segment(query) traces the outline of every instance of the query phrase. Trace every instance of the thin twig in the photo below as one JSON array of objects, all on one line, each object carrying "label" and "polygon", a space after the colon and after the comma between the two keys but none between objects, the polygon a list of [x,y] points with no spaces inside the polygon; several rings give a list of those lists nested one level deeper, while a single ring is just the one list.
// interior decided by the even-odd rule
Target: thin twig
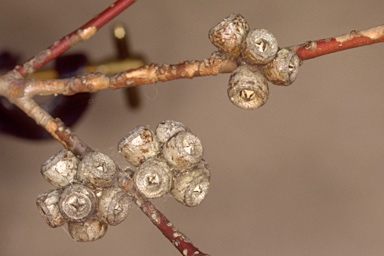
[{"label": "thin twig", "polygon": [[29,116],[33,119],[48,132],[59,142],[67,149],[71,151],[81,160],[87,153],[94,151],[91,148],[78,138],[61,120],[57,118],[55,119],[38,105],[37,105],[35,101],[29,98],[20,98],[14,102],[14,103]]},{"label": "thin twig", "polygon": [[125,176],[119,179],[119,186],[129,192],[133,195],[133,199],[135,203],[151,221],[163,234],[176,248],[182,255],[187,256],[206,256],[209,255],[202,252],[195,246],[193,244],[188,237],[187,237],[181,232],[167,219],[165,215],[158,210],[154,205],[136,190],[131,179],[127,179]]},{"label": "thin twig", "polygon": [[324,39],[313,41],[309,41],[303,44],[297,46],[289,47],[295,51],[301,60],[306,60],[318,57],[324,55],[341,51],[358,47],[384,42],[384,25],[361,31],[352,30],[350,33],[341,36]]},{"label": "thin twig", "polygon": [[69,49],[76,44],[86,40],[93,36],[97,31],[99,29],[123,11],[128,7],[136,1],[134,0],[118,0],[97,16],[77,30],[69,34],[58,41],[54,43],[47,49],[40,52],[34,57],[23,64],[14,68],[19,73],[21,77],[25,78],[31,74],[38,70],[51,61]]},{"label": "thin twig", "polygon": [[22,80],[16,88],[21,88],[23,83],[25,87],[23,96],[28,97],[32,97],[36,95],[49,95],[56,94],[71,95],[82,92],[94,92],[105,89],[114,89],[168,81],[183,78],[191,78],[201,76],[209,76],[216,75],[220,73],[229,73],[234,70],[237,66],[236,60],[225,58],[221,55],[213,54],[211,58],[200,61],[188,61],[173,65],[158,65],[154,64],[146,65],[136,69],[130,70],[110,76],[99,73],[90,73],[78,77],[67,79],[39,80]]}]

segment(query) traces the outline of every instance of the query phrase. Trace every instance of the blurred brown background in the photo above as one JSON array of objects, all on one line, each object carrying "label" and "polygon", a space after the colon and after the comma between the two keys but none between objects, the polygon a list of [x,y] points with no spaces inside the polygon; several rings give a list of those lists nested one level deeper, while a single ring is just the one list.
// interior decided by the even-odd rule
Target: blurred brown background
[{"label": "blurred brown background", "polygon": [[[104,91],[97,94],[88,113],[73,130],[92,147],[106,153],[121,162],[116,150],[117,142],[136,125],[149,124],[153,129],[161,120],[172,119],[185,123],[200,137],[205,147],[205,156],[212,170],[211,189],[205,201],[196,208],[185,208],[169,197],[155,201],[158,206],[201,250],[212,255],[296,255],[384,255],[384,196],[383,73],[384,45],[376,45],[334,54],[305,62],[295,83],[287,88],[271,86],[268,104],[256,111],[245,111],[233,106],[226,97],[227,75],[170,82],[140,87],[144,103],[138,111],[127,109],[122,91]],[[129,28],[133,50],[146,56],[149,62],[174,63],[189,59],[204,59],[214,50],[207,37],[208,30],[233,12],[239,12],[245,17],[252,28],[266,28],[276,36],[281,46],[287,46],[376,26],[383,23],[384,0],[349,1],[244,1],[202,1],[150,0],[137,2],[114,21],[123,21]],[[40,165],[61,148],[57,142],[33,142],[0,135],[0,161],[1,165],[0,194],[0,255],[179,255],[175,250],[136,207],[122,225],[111,227],[103,239],[92,243],[75,243],[62,228],[50,229],[40,217],[35,205],[37,195],[52,188],[40,175]],[[109,5],[112,1],[75,1],[22,0],[0,2],[0,49],[9,49],[23,54],[26,59],[64,35],[74,30]],[[72,51],[85,51],[95,63],[115,55],[111,34],[112,22],[88,42],[75,47]]]}]

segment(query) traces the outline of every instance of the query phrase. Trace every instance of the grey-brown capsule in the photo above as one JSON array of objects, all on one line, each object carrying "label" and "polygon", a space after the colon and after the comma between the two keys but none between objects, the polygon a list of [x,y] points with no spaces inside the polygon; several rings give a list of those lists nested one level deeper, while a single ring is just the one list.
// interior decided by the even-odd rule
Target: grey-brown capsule
[{"label": "grey-brown capsule", "polygon": [[37,199],[36,204],[41,215],[48,225],[53,228],[61,226],[66,223],[66,220],[61,213],[59,208],[59,204],[60,196],[62,192],[62,189],[55,189],[57,190],[52,190],[39,195]]},{"label": "grey-brown capsule", "polygon": [[256,65],[259,64],[265,64],[271,61],[275,57],[278,50],[278,44],[276,39],[272,33],[267,30],[263,29],[253,29],[248,33],[246,38],[242,44],[242,55],[244,59],[247,63]]},{"label": "grey-brown capsule", "polygon": [[135,186],[145,197],[150,198],[155,198],[160,197],[164,195],[170,191],[172,183],[172,175],[171,171],[168,166],[164,161],[160,159],[152,158],[143,163],[137,170],[134,175],[134,182]]},{"label": "grey-brown capsule", "polygon": [[113,226],[117,225],[123,221],[124,221],[128,214],[131,204],[131,199],[127,192],[120,188],[109,188],[102,191],[99,200],[99,205],[97,215],[100,220],[108,224]]},{"label": "grey-brown capsule", "polygon": [[276,56],[273,60],[262,67],[262,69],[267,79],[271,82],[277,85],[284,85],[286,86],[292,84],[296,80],[298,73],[300,62],[299,58],[294,51],[284,48],[279,50]]},{"label": "grey-brown capsule", "polygon": [[178,201],[183,204],[190,207],[195,206],[201,203],[206,196],[208,192],[210,184],[210,172],[207,165],[200,163],[198,168],[180,173],[174,178],[173,187],[171,191],[172,196]]},{"label": "grey-brown capsule", "polygon": [[108,228],[108,224],[104,223],[97,219],[90,219],[83,222],[69,222],[68,225],[68,230],[70,235],[75,241],[80,242],[88,242],[97,240],[101,238],[106,234]]},{"label": "grey-brown capsule", "polygon": [[65,149],[61,150],[61,151],[50,158],[41,166],[41,173],[46,180],[56,187],[63,187],[69,184],[74,182],[77,169],[79,161],[73,154],[73,153]]},{"label": "grey-brown capsule", "polygon": [[238,67],[230,76],[229,81],[227,92],[229,98],[232,103],[237,106],[243,109],[251,110],[256,109],[260,107],[265,104],[268,99],[269,93],[269,89],[267,80],[257,67],[251,67],[245,64]]},{"label": "grey-brown capsule", "polygon": [[83,185],[77,184],[72,184],[67,187],[63,192],[60,197],[59,203],[59,207],[62,214],[68,221],[77,222],[81,222],[85,220],[94,213],[97,203],[97,199],[93,191],[89,188]]},{"label": "grey-brown capsule", "polygon": [[178,171],[191,169],[197,165],[201,161],[203,154],[203,147],[201,142],[199,138],[190,132],[183,131],[178,133],[169,140],[163,147],[163,157],[171,167],[173,169]]},{"label": "grey-brown capsule", "polygon": [[209,38],[213,45],[214,45],[219,49],[223,51],[230,56],[239,56],[241,51],[241,44],[245,38],[249,30],[249,27],[245,19],[239,14],[235,13],[226,18],[215,26],[209,32]]},{"label": "grey-brown capsule", "polygon": [[148,126],[138,126],[118,143],[118,149],[119,153],[125,157],[128,162],[135,166],[137,166],[144,162],[145,160],[150,158],[158,154],[160,146],[158,141],[154,133],[150,130]]},{"label": "grey-brown capsule", "polygon": [[179,132],[183,131],[187,131],[189,130],[185,125],[180,122],[179,122],[172,120],[166,120],[162,122],[157,125],[155,132],[158,139],[161,143],[165,143],[172,137]]},{"label": "grey-brown capsule", "polygon": [[79,164],[78,169],[77,175],[77,179],[86,185],[91,184],[96,187],[106,187],[110,186],[113,182],[116,174],[117,168],[113,160],[106,155],[100,152],[93,152],[86,155]]}]

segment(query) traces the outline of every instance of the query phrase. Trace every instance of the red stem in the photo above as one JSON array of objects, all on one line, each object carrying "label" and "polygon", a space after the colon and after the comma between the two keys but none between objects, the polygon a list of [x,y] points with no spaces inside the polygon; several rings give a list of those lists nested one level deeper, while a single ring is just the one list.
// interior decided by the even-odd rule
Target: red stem
[{"label": "red stem", "polygon": [[176,248],[182,255],[187,256],[206,256],[206,254],[202,252],[196,247],[192,243],[188,238],[175,227],[173,225],[166,217],[166,216],[156,209],[149,201],[145,200],[142,204],[138,204],[140,208],[147,216],[152,222],[162,233]]},{"label": "red stem", "polygon": [[132,179],[122,173],[118,180],[119,187],[129,192],[133,195],[133,200],[135,203],[151,221],[162,233],[176,248],[183,256],[207,256],[209,255],[200,251],[197,247],[193,245],[189,238],[182,233],[167,219],[165,215],[158,210],[151,202],[143,197],[140,192],[136,190],[134,185]]},{"label": "red stem", "polygon": [[64,37],[57,42],[52,45],[47,49],[40,52],[34,57],[23,64],[14,69],[24,78],[35,72],[54,59],[66,51],[74,45],[82,41],[86,40],[90,37],[99,29],[110,21],[124,10],[135,2],[135,0],[118,0],[97,16],[77,30]]},{"label": "red stem", "polygon": [[383,26],[379,26],[374,28],[363,31],[358,31],[354,30],[347,34],[342,36],[325,39],[314,41],[309,41],[301,45],[297,46],[291,48],[296,50],[297,55],[299,56],[301,60],[306,60],[318,57],[324,55],[345,50],[368,45],[384,42],[384,31]]}]

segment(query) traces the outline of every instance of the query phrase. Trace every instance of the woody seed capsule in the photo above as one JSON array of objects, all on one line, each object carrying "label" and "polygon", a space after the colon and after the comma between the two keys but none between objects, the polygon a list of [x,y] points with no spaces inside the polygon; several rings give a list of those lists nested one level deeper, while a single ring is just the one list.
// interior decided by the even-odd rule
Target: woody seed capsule
[{"label": "woody seed capsule", "polygon": [[83,158],[78,167],[77,178],[80,181],[85,185],[91,184],[96,187],[107,187],[111,185],[114,179],[117,169],[115,164],[113,160],[106,155],[100,152],[93,152],[88,154]]},{"label": "woody seed capsule", "polygon": [[176,121],[170,120],[166,120],[162,122],[157,125],[155,132],[158,139],[161,143],[165,143],[173,136],[179,132],[184,131],[188,131],[188,128],[181,123]]},{"label": "woody seed capsule", "polygon": [[133,177],[135,186],[142,194],[148,198],[155,198],[160,197],[164,195],[169,192],[171,188],[172,176],[171,171],[168,166],[164,161],[160,159],[153,158],[148,160],[139,166]]},{"label": "woody seed capsule", "polygon": [[300,63],[300,59],[299,58],[294,51],[285,48],[279,50],[276,57],[270,62],[263,66],[262,69],[267,79],[271,82],[277,85],[284,85],[286,86],[292,84],[296,80]]},{"label": "woody seed capsule", "polygon": [[191,170],[179,173],[174,179],[173,187],[171,191],[172,196],[179,202],[185,205],[190,207],[195,206],[201,203],[206,196],[208,192],[210,184],[210,172],[206,164],[201,163],[196,169]]},{"label": "woody seed capsule", "polygon": [[209,31],[209,38],[213,45],[214,45],[219,49],[223,51],[230,56],[235,56],[235,57],[240,55],[241,43],[245,38],[249,30],[249,26],[243,17],[239,14],[232,14],[219,23]]},{"label": "woody seed capsule", "polygon": [[146,160],[158,154],[159,150],[159,143],[154,133],[150,130],[148,126],[138,126],[119,142],[118,146],[118,150],[120,154],[124,156],[128,162],[135,166],[138,166]]},{"label": "woody seed capsule", "polygon": [[131,200],[127,192],[120,188],[108,188],[110,189],[103,190],[99,199],[99,205],[97,215],[100,220],[108,224],[113,226],[117,225],[123,221],[124,221],[128,214],[129,208],[130,210]]},{"label": "woody seed capsule", "polygon": [[41,173],[46,180],[56,187],[63,187],[69,184],[74,182],[77,169],[79,161],[73,154],[73,153],[65,149],[61,150],[61,151],[50,158],[42,165],[41,169]]},{"label": "woody seed capsule", "polygon": [[83,222],[69,222],[68,225],[68,230],[70,235],[75,241],[80,242],[88,242],[97,240],[101,238],[106,234],[108,227],[108,225],[96,219],[90,219]]},{"label": "woody seed capsule", "polygon": [[39,195],[37,199],[36,204],[41,215],[48,225],[53,228],[61,226],[66,223],[66,220],[61,213],[59,207],[59,202],[60,196],[62,192],[62,189],[55,189],[57,190],[52,190]]},{"label": "woody seed capsule", "polygon": [[94,213],[96,206],[97,200],[95,195],[91,189],[85,186],[78,184],[74,184],[68,186],[63,192],[60,197],[59,203],[59,207],[62,214],[68,221],[76,222],[80,222],[85,220]]},{"label": "woody seed capsule", "polygon": [[178,133],[169,140],[163,147],[163,154],[164,158],[171,167],[173,169],[178,171],[190,169],[197,165],[202,158],[203,153],[203,149],[202,144],[199,138],[190,132],[184,131]]},{"label": "woody seed capsule", "polygon": [[264,29],[252,29],[248,34],[246,38],[242,44],[242,55],[244,59],[247,63],[255,65],[260,64],[265,64],[272,60],[275,56],[278,50],[278,44],[276,39],[273,34],[268,31]]},{"label": "woody seed capsule", "polygon": [[230,76],[229,81],[227,92],[230,100],[233,104],[243,109],[251,110],[256,109],[260,107],[265,104],[268,98],[269,92],[268,82],[264,76],[257,67],[253,67],[243,64],[238,67]]}]

